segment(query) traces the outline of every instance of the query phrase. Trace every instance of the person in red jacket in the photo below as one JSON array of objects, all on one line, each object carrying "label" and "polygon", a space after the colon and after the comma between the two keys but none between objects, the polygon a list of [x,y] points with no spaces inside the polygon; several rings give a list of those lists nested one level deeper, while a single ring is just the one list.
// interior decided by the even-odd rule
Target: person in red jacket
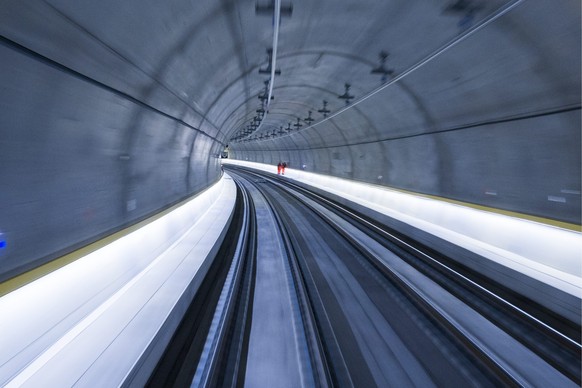
[{"label": "person in red jacket", "polygon": [[283,167],[282,163],[280,161],[277,166],[277,173],[280,175],[282,171]]}]

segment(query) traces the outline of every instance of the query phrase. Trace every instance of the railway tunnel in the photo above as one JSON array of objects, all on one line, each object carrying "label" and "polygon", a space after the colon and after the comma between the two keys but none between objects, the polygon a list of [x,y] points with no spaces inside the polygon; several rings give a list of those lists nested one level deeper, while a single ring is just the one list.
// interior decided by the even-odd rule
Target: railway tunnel
[{"label": "railway tunnel", "polygon": [[[0,5],[0,290],[1,339],[0,382],[15,386],[46,381],[61,385],[124,385],[163,384],[165,363],[185,321],[196,322],[194,359],[171,384],[180,385],[315,386],[447,385],[466,381],[527,385],[544,378],[564,384],[580,384],[581,192],[580,2],[539,0],[339,1],[201,1],[139,2],[34,0],[27,2],[4,0]],[[464,354],[468,360],[487,358],[478,354],[504,353],[497,344],[464,338],[461,317],[476,315],[468,326],[480,328],[482,318],[516,341],[515,356],[539,366],[537,374],[492,356],[491,362],[454,360],[441,368],[468,371],[457,380],[441,375],[429,367],[440,355],[424,360],[414,351],[394,350],[416,346],[395,328],[398,339],[382,351],[366,333],[373,327],[383,334],[402,324],[388,320],[397,310],[373,298],[375,288],[405,287],[426,276],[465,303],[466,313],[428,298],[413,299],[409,319],[420,323],[427,343],[448,343],[435,351]],[[513,306],[544,325],[531,339],[516,338],[517,325],[484,311],[427,272],[404,281],[391,255],[403,249],[402,255],[446,257],[455,271]],[[143,326],[138,316],[152,300],[168,305],[138,348],[121,362],[118,352],[141,331],[106,336],[123,309],[136,312],[118,327]],[[321,207],[341,206],[367,224],[363,233],[344,227],[340,233],[353,244],[322,247],[317,240],[336,241],[326,224],[338,229],[345,223]],[[139,285],[147,300],[111,310]],[[289,301],[271,312],[286,317],[279,320],[253,312],[273,308],[270,293]],[[336,300],[350,291],[355,297],[348,313]],[[398,245],[385,251],[360,233]],[[299,199],[321,218],[313,218],[294,204]],[[252,265],[237,255],[255,247]],[[232,230],[248,226],[248,242]],[[343,268],[334,278],[322,269],[330,267]],[[385,317],[358,324],[375,311]],[[286,162],[286,175],[277,174],[277,163]],[[362,255],[369,261],[333,261]],[[149,285],[145,280],[153,273],[164,277]],[[436,310],[452,319],[455,323],[442,323]],[[558,344],[533,349],[528,342]],[[175,267],[163,267],[164,260],[175,257]],[[183,284],[175,290],[160,292],[168,284]],[[227,295],[237,295],[237,302],[223,304]],[[278,353],[295,343],[296,353]],[[402,354],[383,364],[390,351]],[[245,213],[242,201],[257,214]],[[246,355],[232,361],[237,349]]]}]

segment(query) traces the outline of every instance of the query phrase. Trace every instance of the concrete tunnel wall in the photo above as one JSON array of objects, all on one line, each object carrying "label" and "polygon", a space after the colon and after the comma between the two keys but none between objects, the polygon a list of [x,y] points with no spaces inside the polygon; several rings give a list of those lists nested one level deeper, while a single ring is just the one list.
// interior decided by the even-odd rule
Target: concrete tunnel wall
[{"label": "concrete tunnel wall", "polygon": [[580,90],[580,4],[530,1],[524,3],[510,13],[446,51],[408,76],[342,113],[315,126],[272,140],[232,144],[230,153],[233,158],[277,165],[277,161],[287,161],[290,167],[362,181],[573,223],[580,224],[581,151]]},{"label": "concrete tunnel wall", "polygon": [[99,44],[90,35],[71,28],[71,24],[41,3],[34,6],[14,3],[0,6],[0,31],[0,63],[0,234],[7,247],[0,250],[0,281],[37,266],[138,221],[206,188],[220,178],[220,163],[218,157],[223,145],[211,128],[202,128],[197,123],[201,120],[192,110],[168,91],[156,85],[149,87],[151,80],[111,50]]},{"label": "concrete tunnel wall", "polygon": [[[133,223],[211,185],[221,176],[219,155],[230,136],[253,118],[264,83],[265,49],[272,44],[272,17],[256,15],[254,0],[144,2],[140,0],[117,1],[5,0],[0,5],[0,240],[0,282]],[[314,127],[270,141],[230,144],[232,157],[274,164],[280,160],[318,172],[572,222],[580,223],[580,141],[580,2],[572,1],[527,0],[506,15],[401,80],[341,114]],[[319,108],[323,99],[329,100],[332,113],[345,104],[337,98],[345,82],[352,82],[352,91],[358,98],[378,86],[381,77],[370,74],[380,50],[390,50],[395,76],[461,32],[455,15],[442,12],[448,2],[294,1],[293,16],[282,19],[278,64],[282,71],[274,83],[275,98],[265,129],[274,129]],[[504,4],[503,0],[484,2],[477,21]]]}]

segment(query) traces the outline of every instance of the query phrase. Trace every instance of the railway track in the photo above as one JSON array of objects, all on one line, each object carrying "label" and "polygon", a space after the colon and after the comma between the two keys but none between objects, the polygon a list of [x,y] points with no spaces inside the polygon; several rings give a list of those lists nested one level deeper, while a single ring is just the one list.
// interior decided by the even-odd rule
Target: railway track
[{"label": "railway track", "polygon": [[580,384],[581,329],[579,325],[555,314],[542,306],[497,283],[478,274],[454,260],[360,214],[298,186],[284,181],[278,182],[293,191],[295,196],[303,196],[302,202],[309,198],[361,230],[409,264],[504,330],[572,380]]},{"label": "railway track", "polygon": [[[335,203],[297,186],[240,169],[228,169],[240,190],[240,201],[232,228],[229,248],[220,254],[224,259],[207,285],[214,298],[200,298],[199,304],[206,313],[204,320],[195,309],[182,325],[198,332],[194,335],[177,334],[149,385],[238,386],[492,386],[575,386],[580,384],[580,342],[571,323],[553,329],[552,318],[540,317],[540,308],[531,313],[511,302],[516,296],[505,290],[498,296],[499,285],[483,285],[476,275],[421,245]],[[170,351],[177,347],[191,351]],[[184,338],[196,345],[185,345]]]}]

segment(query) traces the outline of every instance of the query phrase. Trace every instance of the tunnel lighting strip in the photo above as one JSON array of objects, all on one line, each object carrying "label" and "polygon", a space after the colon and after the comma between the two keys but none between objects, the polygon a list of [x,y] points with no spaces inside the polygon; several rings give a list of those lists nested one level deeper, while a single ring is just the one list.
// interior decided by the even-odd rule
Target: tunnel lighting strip
[{"label": "tunnel lighting strip", "polygon": [[[324,119],[302,129],[302,131],[311,128],[313,128],[329,120],[354,107],[388,87],[394,84],[434,59],[446,51],[464,40],[512,10],[526,0],[513,0],[499,9],[494,13],[469,30],[438,49],[387,83],[378,87],[366,95],[358,99],[351,104],[341,109]],[[280,0],[275,0],[276,4],[279,4],[277,10],[276,14],[278,17],[280,10]],[[273,59],[273,64],[275,61],[276,43],[274,40]],[[272,87],[272,82],[271,82],[269,94],[270,99]],[[271,70],[273,78],[274,74],[274,66]],[[278,36],[278,27],[276,24],[276,33]]]}]

